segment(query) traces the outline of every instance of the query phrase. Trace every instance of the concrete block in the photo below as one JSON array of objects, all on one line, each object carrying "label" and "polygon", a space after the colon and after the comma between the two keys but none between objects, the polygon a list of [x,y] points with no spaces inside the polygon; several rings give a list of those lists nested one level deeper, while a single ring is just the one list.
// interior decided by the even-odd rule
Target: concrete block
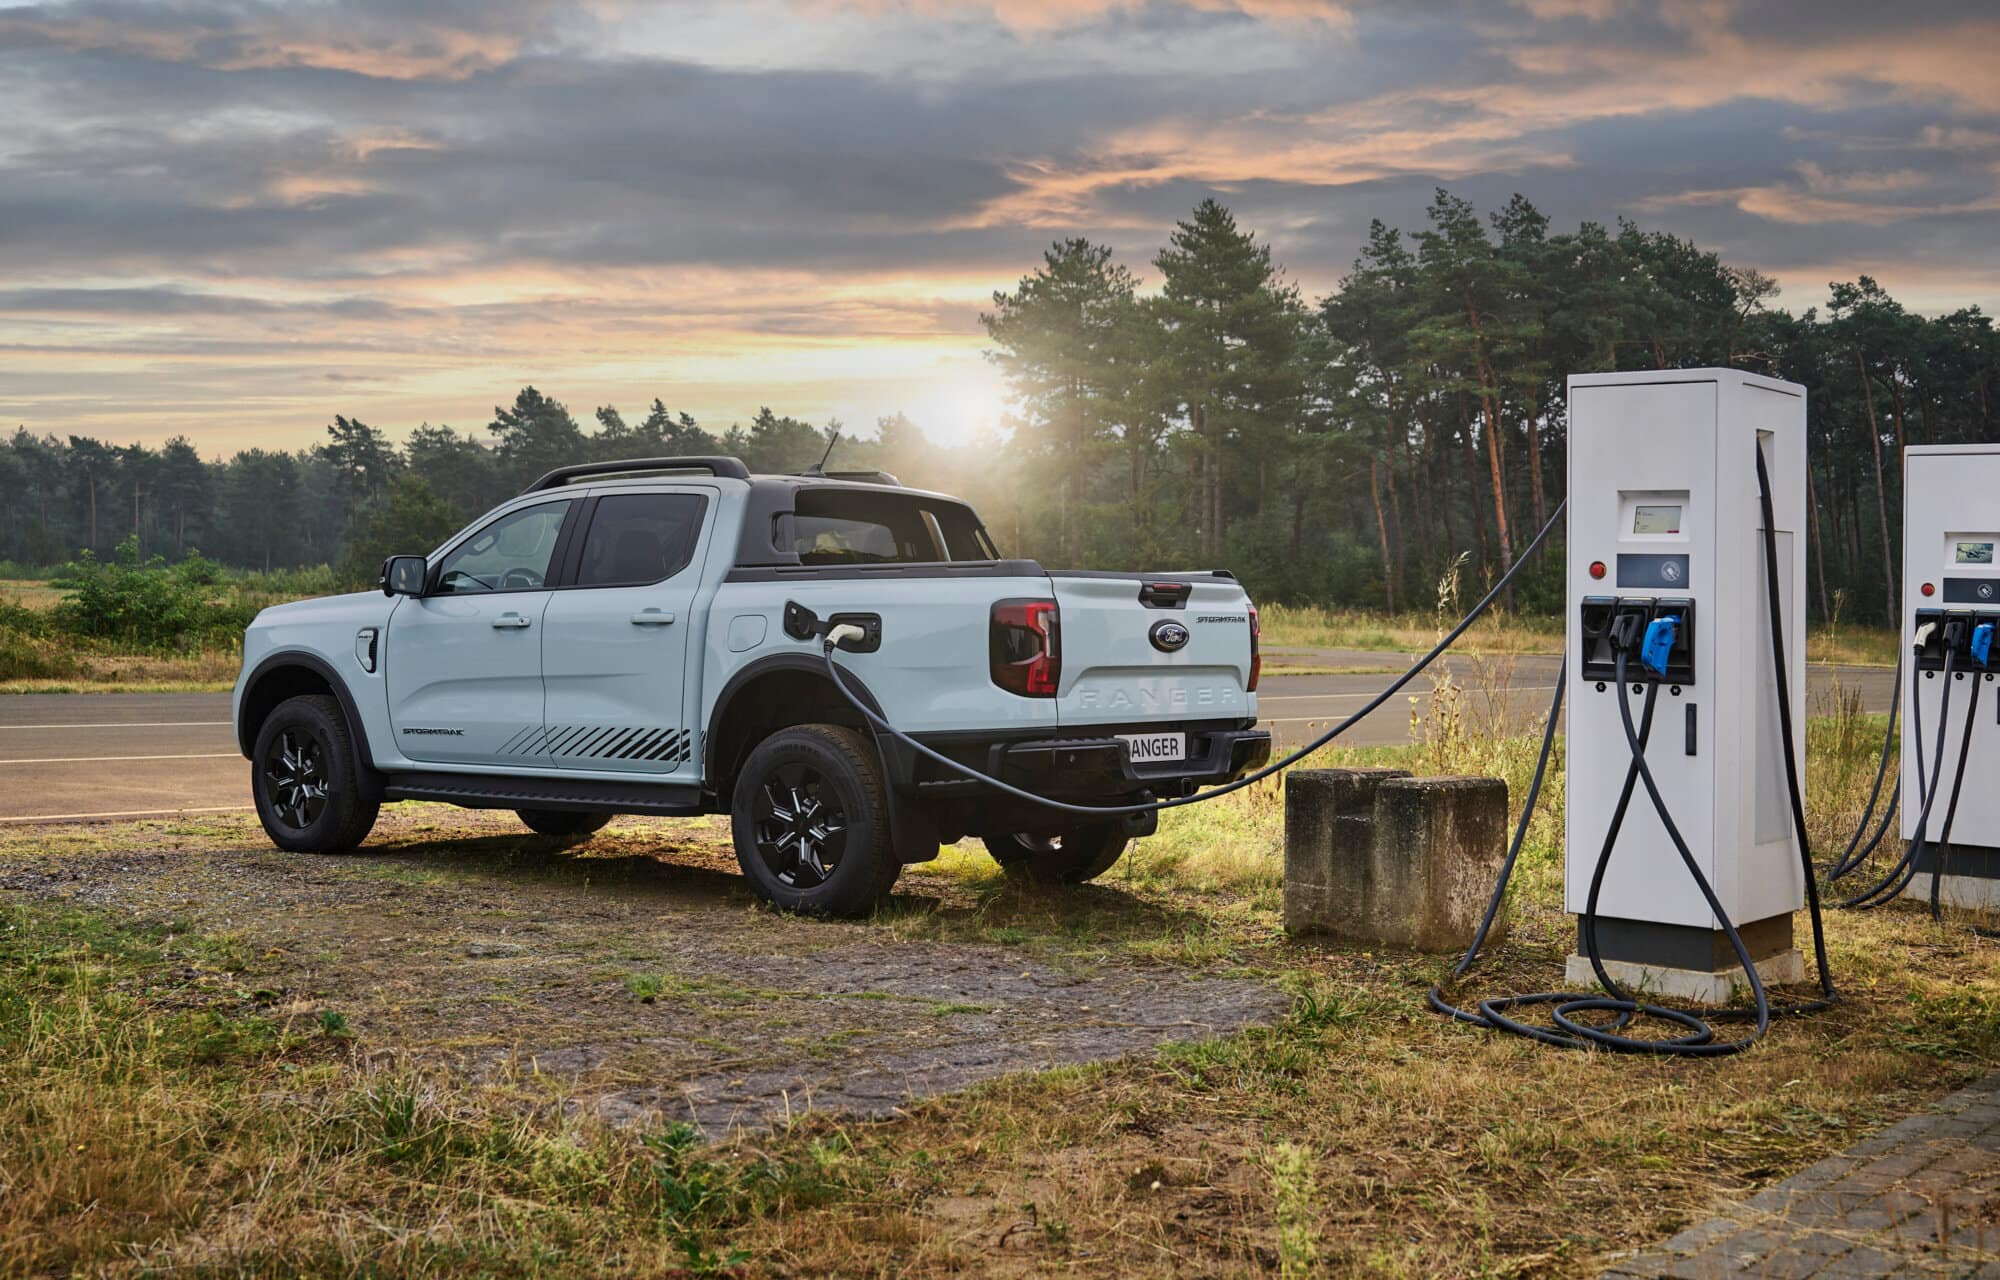
[{"label": "concrete block", "polygon": [[[1445,952],[1461,951],[1471,940],[1504,857],[1509,822],[1506,784],[1501,779],[1455,776],[1418,779],[1394,768],[1294,771],[1286,780],[1285,925],[1292,934],[1321,934],[1349,944]],[[1505,936],[1504,914],[1490,940]]]}]

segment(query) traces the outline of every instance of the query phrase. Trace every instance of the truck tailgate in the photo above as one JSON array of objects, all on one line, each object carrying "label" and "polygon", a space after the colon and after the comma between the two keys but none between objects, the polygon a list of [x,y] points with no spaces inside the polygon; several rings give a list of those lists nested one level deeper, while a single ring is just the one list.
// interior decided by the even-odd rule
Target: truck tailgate
[{"label": "truck tailgate", "polygon": [[[1059,607],[1062,665],[1057,710],[1060,726],[1119,725],[1247,718],[1255,715],[1255,695],[1246,691],[1252,656],[1248,597],[1235,580],[1200,575],[1122,576],[1052,572],[1050,578]],[[1175,593],[1150,590],[1148,584],[1187,584],[1190,589],[1179,606],[1158,603]],[[1185,630],[1185,641],[1176,647],[1176,626]]]}]

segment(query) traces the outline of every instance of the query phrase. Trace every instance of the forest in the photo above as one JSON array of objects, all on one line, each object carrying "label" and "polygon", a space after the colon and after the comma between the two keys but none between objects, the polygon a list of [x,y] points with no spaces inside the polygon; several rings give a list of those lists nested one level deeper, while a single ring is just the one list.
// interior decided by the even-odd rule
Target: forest
[{"label": "forest", "polygon": [[[1428,606],[1440,575],[1456,565],[1475,583],[1508,567],[1564,496],[1565,379],[1589,371],[1733,365],[1808,387],[1811,473],[1808,591],[1815,616],[1886,621],[1896,603],[1902,446],[1993,440],[2000,339],[1977,305],[1933,317],[1910,312],[1868,276],[1831,284],[1826,308],[1783,309],[1773,280],[1681,238],[1627,221],[1560,231],[1522,195],[1489,214],[1440,189],[1419,228],[1372,225],[1360,254],[1332,294],[1308,299],[1260,237],[1212,199],[1179,222],[1143,276],[1105,244],[1062,239],[982,316],[991,358],[1012,392],[1006,428],[961,445],[941,446],[899,413],[864,431],[760,410],[747,424],[704,424],[660,398],[630,416],[608,404],[583,413],[528,385],[475,431],[424,423],[401,435],[335,411],[320,443],[294,451],[252,449],[208,459],[185,437],[156,448],[17,429],[0,450],[0,558],[28,568],[126,549],[174,560],[196,553],[254,569],[327,563],[351,583],[369,582],[382,554],[427,548],[552,465],[602,458],[728,452],[762,472],[795,472],[819,460],[839,431],[830,468],[886,468],[908,484],[962,494],[977,505],[1004,552],[1067,567],[1231,568],[1260,600],[1393,609]],[[1553,610],[1561,592],[1555,557],[1523,573],[1520,607]]]}]

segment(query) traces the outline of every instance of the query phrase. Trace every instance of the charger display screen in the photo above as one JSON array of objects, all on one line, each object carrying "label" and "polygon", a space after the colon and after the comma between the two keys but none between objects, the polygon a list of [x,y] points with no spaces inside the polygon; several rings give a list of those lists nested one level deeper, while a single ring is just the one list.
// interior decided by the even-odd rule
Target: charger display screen
[{"label": "charger display screen", "polygon": [[1635,506],[1632,533],[1636,535],[1650,535],[1679,534],[1683,507],[1678,504],[1640,504]]},{"label": "charger display screen", "polygon": [[1957,541],[1955,545],[1954,563],[1961,565],[1993,565],[1995,544],[1991,541]]}]

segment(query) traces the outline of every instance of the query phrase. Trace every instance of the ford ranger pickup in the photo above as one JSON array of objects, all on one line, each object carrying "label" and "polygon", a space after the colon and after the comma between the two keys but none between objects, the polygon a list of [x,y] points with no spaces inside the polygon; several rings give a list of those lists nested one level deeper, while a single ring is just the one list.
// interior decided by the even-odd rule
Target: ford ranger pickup
[{"label": "ford ranger pickup", "polygon": [[975,512],[960,499],[904,487],[883,472],[755,476],[737,458],[700,456],[559,467],[434,550],[385,560],[379,590],[268,607],[248,626],[232,712],[262,825],[284,850],[338,854],[361,844],[385,801],[417,800],[514,810],[531,830],[553,839],[582,840],[619,813],[682,816],[728,812],[740,866],[758,892],[782,908],[824,914],[863,914],[886,896],[904,864],[935,858],[941,844],[977,835],[1009,874],[1072,884],[1100,875],[1156,821],[1151,813],[1081,818],[1008,796],[877,733],[829,681],[819,634],[795,624],[800,616],[859,627],[837,657],[851,691],[887,722],[949,758],[1043,797],[1095,806],[1144,803],[1234,779],[1269,759],[1270,734],[1257,728],[1258,615],[1229,573],[1065,572],[1002,556]]}]

